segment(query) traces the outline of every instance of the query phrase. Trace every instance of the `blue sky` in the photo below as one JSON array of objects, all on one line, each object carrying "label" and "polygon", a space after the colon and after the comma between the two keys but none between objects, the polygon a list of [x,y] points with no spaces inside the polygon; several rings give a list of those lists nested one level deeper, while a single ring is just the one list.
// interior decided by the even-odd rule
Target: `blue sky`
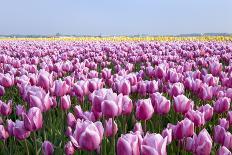
[{"label": "blue sky", "polygon": [[0,0],[0,34],[54,34],[58,33],[65,34],[88,35],[128,35],[141,34],[158,35],[195,33],[224,32],[232,33],[232,0],[36,0]]}]

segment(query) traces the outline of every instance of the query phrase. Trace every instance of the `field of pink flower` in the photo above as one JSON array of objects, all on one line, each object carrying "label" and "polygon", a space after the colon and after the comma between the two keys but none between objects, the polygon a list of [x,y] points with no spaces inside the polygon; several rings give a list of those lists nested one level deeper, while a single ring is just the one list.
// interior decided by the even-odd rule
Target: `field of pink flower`
[{"label": "field of pink flower", "polygon": [[74,154],[87,155],[91,154],[114,155],[151,155],[186,154],[207,155],[211,154],[224,155],[231,155],[232,145],[232,113],[230,104],[232,97],[232,42],[202,41],[178,41],[174,42],[140,41],[117,42],[105,41],[28,41],[12,40],[8,41],[0,40],[0,154],[14,154],[40,155],[63,154],[70,155]]}]

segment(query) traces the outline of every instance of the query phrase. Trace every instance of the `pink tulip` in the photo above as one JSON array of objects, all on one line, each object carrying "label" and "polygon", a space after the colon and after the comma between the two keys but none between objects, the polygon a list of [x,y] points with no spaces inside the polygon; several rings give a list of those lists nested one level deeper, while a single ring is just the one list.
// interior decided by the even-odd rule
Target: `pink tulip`
[{"label": "pink tulip", "polygon": [[171,105],[169,100],[168,100],[161,94],[157,92],[151,95],[151,100],[154,110],[154,112],[161,115],[166,114],[170,111],[170,105]]},{"label": "pink tulip", "polygon": [[200,98],[203,100],[211,100],[213,96],[213,87],[211,86],[206,85],[208,84],[204,84],[200,86],[199,91],[198,93]]},{"label": "pink tulip", "polygon": [[200,135],[194,135],[193,138],[189,137],[186,140],[186,147],[185,145],[186,150],[192,152],[197,155],[210,155],[212,146],[212,140],[209,134],[206,129],[204,129],[198,134]]},{"label": "pink tulip", "polygon": [[143,131],[141,123],[138,122],[134,125],[133,132],[141,132],[139,133],[143,134]]},{"label": "pink tulip", "polygon": [[193,108],[193,104],[194,105],[192,101],[188,99],[185,95],[179,95],[176,97],[174,97],[174,108],[175,112],[178,112],[184,114],[189,111],[189,110]]},{"label": "pink tulip", "polygon": [[140,140],[138,135],[131,133],[123,135],[118,139],[117,144],[117,154],[120,155],[140,155]]},{"label": "pink tulip", "polygon": [[6,120],[7,124],[7,127],[6,125],[7,129],[7,130],[10,136],[13,136],[13,129],[15,125],[15,121],[14,123],[11,119],[9,121],[7,118],[7,122]]},{"label": "pink tulip", "polygon": [[7,116],[11,114],[12,112],[12,100],[9,100],[7,103],[7,104],[1,101],[0,102],[0,112],[3,116]]},{"label": "pink tulip", "polygon": [[147,90],[147,83],[144,81],[140,81],[137,85],[137,90],[140,95],[145,96],[146,96]]},{"label": "pink tulip", "polygon": [[16,105],[16,115],[18,116],[22,116],[24,112],[25,114],[26,112],[26,110],[24,106],[22,105]]},{"label": "pink tulip", "polygon": [[8,132],[3,125],[0,125],[0,140],[5,140],[9,137],[9,133]]},{"label": "pink tulip", "polygon": [[115,136],[118,130],[118,127],[115,121],[111,120],[113,119],[111,118],[107,121],[105,121],[105,133],[106,137],[108,137]]},{"label": "pink tulip", "polygon": [[65,81],[63,81],[60,79],[55,81],[55,86],[54,84],[55,87],[54,92],[56,96],[60,96],[60,97],[65,95],[69,90],[69,85],[67,85]]},{"label": "pink tulip", "polygon": [[141,149],[141,155],[165,155],[167,154],[166,149],[167,141],[167,137],[163,138],[160,134],[151,134],[147,133],[144,138],[142,142]]},{"label": "pink tulip", "polygon": [[166,66],[163,64],[160,65],[155,68],[155,74],[157,78],[161,79],[165,77],[166,75]]},{"label": "pink tulip", "polygon": [[230,149],[228,149],[224,146],[220,146],[220,148],[218,150],[217,155],[232,155],[232,153],[228,150]]},{"label": "pink tulip", "polygon": [[171,143],[172,141],[172,129],[169,129],[167,128],[163,130],[162,133],[163,138],[167,137],[167,145]]},{"label": "pink tulip", "polygon": [[141,99],[137,101],[136,106],[136,117],[140,120],[149,120],[152,116],[154,112],[153,106],[152,106],[150,98],[148,99]]},{"label": "pink tulip", "polygon": [[103,137],[104,129],[101,122],[95,122],[95,123],[88,121],[82,121],[78,120],[76,123],[76,127],[72,136],[70,136],[72,142],[75,147],[86,150],[90,151],[95,150],[99,148]]},{"label": "pink tulip", "polygon": [[190,120],[187,118],[186,118],[180,122],[177,123],[177,125],[171,127],[172,131],[173,131],[173,135],[175,139],[181,139],[192,136],[194,133],[194,123]]},{"label": "pink tulip", "polygon": [[232,111],[228,111],[227,115],[227,119],[230,125],[232,125]]},{"label": "pink tulip", "polygon": [[116,117],[114,116],[119,116],[121,114],[122,110],[122,96],[123,98],[122,94],[118,95],[118,97],[116,93],[108,92],[105,97],[104,100],[101,105],[101,110],[103,114],[104,115],[109,118]]},{"label": "pink tulip", "polygon": [[229,110],[230,106],[231,99],[226,97],[222,97],[224,98],[219,98],[214,104],[214,111],[217,113],[221,113],[225,112]]},{"label": "pink tulip", "polygon": [[102,70],[102,78],[105,79],[110,79],[111,77],[111,69],[105,68]]},{"label": "pink tulip", "polygon": [[4,87],[0,85],[0,96],[3,96],[5,93],[5,88]]},{"label": "pink tulip", "polygon": [[15,126],[13,128],[13,135],[19,140],[23,140],[29,137],[30,135],[30,131],[26,130],[25,126],[23,121],[16,120]]},{"label": "pink tulip", "polygon": [[128,97],[130,96],[125,95],[124,97],[123,95],[122,102],[122,114],[127,115],[129,115],[132,111],[133,105],[132,100]]},{"label": "pink tulip", "polygon": [[97,112],[101,112],[101,108],[102,102],[103,102],[106,95],[106,94],[110,92],[111,93],[113,93],[111,89],[107,89],[103,88],[104,89],[95,90],[91,95],[90,99],[92,103],[92,110]]},{"label": "pink tulip", "polygon": [[154,81],[150,81],[147,86],[148,92],[151,94],[157,92],[159,89],[158,81],[152,80]]},{"label": "pink tulip", "polygon": [[205,104],[207,105],[204,105],[198,108],[199,111],[204,114],[204,118],[206,122],[207,121],[211,120],[211,119],[213,115],[213,110],[214,112],[213,108],[213,106],[212,108],[209,104]]},{"label": "pink tulip", "polygon": [[74,128],[76,123],[76,119],[74,115],[72,113],[68,113],[67,118],[67,125],[73,128]]},{"label": "pink tulip", "polygon": [[118,92],[123,94],[124,95],[129,95],[131,92],[131,86],[129,81],[127,80],[123,80],[119,82],[118,87]]},{"label": "pink tulip", "polygon": [[51,74],[48,72],[44,70],[41,70],[38,76],[38,80],[37,85],[43,88],[47,91],[49,90],[52,85],[53,79],[52,74]]},{"label": "pink tulip", "polygon": [[53,144],[52,143],[48,141],[44,141],[42,145],[42,151],[44,155],[52,155],[54,151]]},{"label": "pink tulip", "polygon": [[65,154],[68,155],[73,155],[75,152],[75,148],[73,146],[71,141],[70,141],[66,143],[64,148],[65,150]]},{"label": "pink tulip", "polygon": [[69,95],[64,95],[66,96],[62,96],[60,100],[60,105],[62,110],[68,110],[71,106],[71,100]]},{"label": "pink tulip", "polygon": [[65,135],[68,137],[72,135],[72,128],[69,126],[68,126],[65,132]]},{"label": "pink tulip", "polygon": [[194,125],[199,127],[200,126],[204,125],[205,123],[204,113],[199,112],[201,111],[195,110],[197,111],[191,110],[190,110],[184,115],[191,120],[194,124]]},{"label": "pink tulip", "polygon": [[24,112],[23,117],[23,118],[25,129],[26,129],[30,131],[35,131],[41,129],[43,124],[43,118],[42,113],[40,109],[36,107],[32,107],[32,109],[31,107],[26,115]]},{"label": "pink tulip", "polygon": [[230,129],[229,128],[229,121],[228,121],[224,118],[219,118],[219,125],[225,129],[226,130]]},{"label": "pink tulip", "polygon": [[14,85],[14,76],[12,76],[8,73],[4,75],[3,73],[3,76],[0,76],[0,85],[4,86],[6,88],[10,87]]},{"label": "pink tulip", "polygon": [[176,96],[180,95],[184,93],[184,85],[182,83],[178,82],[179,83],[174,83],[171,87],[169,94],[172,96]]},{"label": "pink tulip", "polygon": [[218,62],[214,62],[216,61],[212,62],[211,62],[209,66],[210,71],[214,76],[219,75],[222,70],[222,64]]}]

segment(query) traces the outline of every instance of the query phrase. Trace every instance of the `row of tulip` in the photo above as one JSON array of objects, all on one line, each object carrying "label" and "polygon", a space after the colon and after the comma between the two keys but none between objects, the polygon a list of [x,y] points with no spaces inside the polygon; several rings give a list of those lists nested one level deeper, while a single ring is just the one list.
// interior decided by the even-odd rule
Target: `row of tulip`
[{"label": "row of tulip", "polygon": [[0,41],[0,145],[2,154],[41,154],[87,154],[91,153],[95,154],[144,155],[185,154],[191,153],[201,155],[207,155],[211,153],[224,154],[231,154],[232,144],[231,128],[232,124],[232,114],[230,106],[232,95],[232,42],[195,42],[191,41],[169,42],[110,42],[106,41],[94,42],[36,41]]}]

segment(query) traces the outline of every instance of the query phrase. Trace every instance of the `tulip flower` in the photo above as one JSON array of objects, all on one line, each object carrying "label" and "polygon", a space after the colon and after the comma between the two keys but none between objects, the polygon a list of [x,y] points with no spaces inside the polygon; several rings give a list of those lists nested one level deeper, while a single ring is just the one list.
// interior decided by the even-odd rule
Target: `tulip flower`
[{"label": "tulip flower", "polygon": [[204,105],[198,108],[198,112],[199,111],[204,114],[204,118],[206,122],[207,121],[211,120],[211,119],[213,115],[213,110],[214,112],[213,108],[213,106],[212,108],[209,104],[205,104],[207,105]]},{"label": "tulip flower", "polygon": [[228,130],[229,126],[229,121],[228,121],[224,118],[219,118],[219,125],[225,129],[226,130]]},{"label": "tulip flower", "polygon": [[227,115],[227,119],[229,123],[229,125],[232,125],[232,111],[228,111]]},{"label": "tulip flower", "polygon": [[221,113],[225,112],[229,110],[230,106],[231,99],[226,97],[222,97],[224,98],[219,98],[214,104],[214,111],[217,113]]},{"label": "tulip flower", "polygon": [[176,123],[178,124],[170,127],[172,129],[174,138],[177,139],[181,139],[192,136],[194,133],[194,123],[190,120],[187,118],[186,118],[180,122]]},{"label": "tulip flower", "polygon": [[152,107],[151,100],[149,99],[140,99],[136,104],[136,117],[140,120],[149,120],[152,116],[154,112],[153,105]]},{"label": "tulip flower", "polygon": [[11,114],[12,112],[12,100],[9,100],[7,103],[7,104],[1,101],[0,102],[0,112],[3,116],[7,116]]},{"label": "tulip flower", "polygon": [[180,95],[184,93],[184,85],[182,83],[178,82],[179,83],[174,83],[171,87],[169,94],[172,96],[176,96]]},{"label": "tulip flower", "polygon": [[60,100],[61,101],[60,104],[62,110],[68,110],[71,106],[71,100],[69,95],[64,95],[66,96],[62,96]]},{"label": "tulip flower", "polygon": [[13,129],[15,125],[15,121],[14,123],[10,118],[10,120],[7,119],[6,123],[7,121],[7,126],[6,127],[8,132],[10,136],[13,136]]},{"label": "tulip flower", "polygon": [[0,125],[0,140],[5,140],[9,137],[9,133],[8,132],[3,125]]},{"label": "tulip flower", "polygon": [[69,88],[70,90],[69,85],[68,86],[64,80],[63,82],[60,78],[59,80],[56,80],[54,86],[55,87],[54,92],[56,96],[60,96],[60,97],[65,95],[69,90]]},{"label": "tulip flower", "polygon": [[171,143],[172,141],[172,129],[169,129],[167,128],[163,130],[162,133],[163,138],[167,137],[167,145]]},{"label": "tulip flower", "polygon": [[24,112],[25,114],[26,112],[26,110],[24,106],[22,105],[16,105],[16,115],[18,116],[22,116]]},{"label": "tulip flower", "polygon": [[53,83],[53,78],[52,80],[53,76],[52,78],[53,75],[48,72],[44,70],[41,70],[38,76],[38,80],[37,85],[43,88],[47,91],[49,90]]},{"label": "tulip flower", "polygon": [[41,129],[43,124],[43,118],[42,113],[40,109],[36,107],[32,107],[32,109],[31,107],[26,115],[24,112],[23,117],[23,118],[25,129],[27,129],[29,131],[35,131]]},{"label": "tulip flower", "polygon": [[220,146],[220,147],[217,152],[217,155],[232,155],[232,153],[228,150],[230,149],[228,149],[224,146]]},{"label": "tulip flower", "polygon": [[206,129],[203,129],[198,135],[194,135],[193,138],[189,137],[187,138],[186,142],[186,146],[185,146],[187,151],[190,151],[197,155],[210,155],[212,146],[212,140],[209,134]]},{"label": "tulip flower", "polygon": [[201,126],[205,124],[205,117],[204,113],[199,112],[201,111],[195,110],[197,111],[191,110],[190,110],[184,115],[191,120],[194,124],[194,125],[199,127],[200,126]]},{"label": "tulip flower", "polygon": [[153,154],[160,155],[165,155],[167,154],[166,149],[167,141],[167,137],[163,138],[160,134],[151,134],[147,133],[144,138],[141,145],[141,155],[155,155]]},{"label": "tulip flower", "polygon": [[54,151],[53,144],[52,143],[48,141],[44,141],[42,145],[42,151],[44,155],[52,155]]},{"label": "tulip flower", "polygon": [[141,145],[140,137],[138,135],[131,133],[123,135],[118,139],[117,144],[117,154],[120,155],[140,155],[140,143]]},{"label": "tulip flower", "polygon": [[127,115],[129,115],[132,111],[133,105],[132,100],[128,97],[130,96],[125,95],[124,97],[123,95],[122,102],[122,114]]},{"label": "tulip flower", "polygon": [[76,126],[74,132],[72,136],[70,136],[72,143],[74,146],[81,149],[90,151],[95,150],[99,148],[103,137],[104,129],[101,123],[102,122],[95,122],[95,123],[88,121],[80,121],[79,119],[76,123]]},{"label": "tulip flower", "polygon": [[192,101],[188,99],[185,95],[179,95],[176,97],[174,97],[174,108],[175,112],[178,112],[184,114],[189,111],[189,110],[193,108],[193,104],[194,105]]},{"label": "tulip flower", "polygon": [[0,96],[3,96],[5,93],[5,88],[4,87],[0,85]]},{"label": "tulip flower", "polygon": [[111,120],[113,119],[111,118],[107,121],[105,121],[105,133],[106,137],[108,137],[115,136],[118,130],[118,127],[115,121]]},{"label": "tulip flower", "polygon": [[75,152],[75,148],[73,146],[72,142],[70,141],[66,143],[64,148],[65,152],[66,155],[73,155]]},{"label": "tulip flower", "polygon": [[171,103],[170,102],[169,100],[168,100],[161,94],[157,92],[151,95],[151,100],[154,110],[154,112],[161,115],[166,114],[169,112]]},{"label": "tulip flower", "polygon": [[67,118],[67,125],[73,128],[74,127],[75,127],[76,120],[75,116],[71,113],[68,113]]},{"label": "tulip flower", "polygon": [[211,100],[213,96],[213,87],[211,86],[206,85],[208,84],[204,84],[200,86],[199,91],[198,93],[200,98],[203,100]]},{"label": "tulip flower", "polygon": [[23,121],[16,120],[15,124],[13,128],[13,135],[19,140],[23,140],[29,137],[30,135],[30,131],[26,129]]},{"label": "tulip flower", "polygon": [[129,95],[131,92],[131,86],[129,81],[127,80],[123,80],[119,82],[118,87],[118,92],[123,94],[124,95]]},{"label": "tulip flower", "polygon": [[133,132],[141,132],[139,133],[143,134],[143,131],[141,123],[138,122],[134,125]]}]

